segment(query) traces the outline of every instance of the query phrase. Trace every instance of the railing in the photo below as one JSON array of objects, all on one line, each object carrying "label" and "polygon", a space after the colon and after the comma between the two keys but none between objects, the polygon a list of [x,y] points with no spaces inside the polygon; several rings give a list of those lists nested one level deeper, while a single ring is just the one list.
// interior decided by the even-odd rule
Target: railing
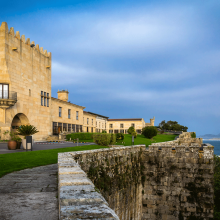
[{"label": "railing", "polygon": [[5,91],[0,91],[0,99],[12,100],[17,101],[17,92],[9,91],[11,92]]}]

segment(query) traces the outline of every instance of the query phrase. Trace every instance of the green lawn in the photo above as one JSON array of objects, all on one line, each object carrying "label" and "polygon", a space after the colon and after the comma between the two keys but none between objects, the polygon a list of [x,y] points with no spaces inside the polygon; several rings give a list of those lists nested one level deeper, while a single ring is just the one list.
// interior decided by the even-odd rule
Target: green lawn
[{"label": "green lawn", "polygon": [[14,171],[18,171],[23,169],[52,164],[58,163],[57,162],[58,153],[74,151],[92,150],[94,149],[107,148],[103,146],[93,145],[86,146],[72,147],[55,149],[47,150],[34,151],[24,152],[12,153],[4,154],[0,154],[0,177],[8,173],[10,173]]},{"label": "green lawn", "polygon": [[[73,147],[46,150],[27,152],[10,153],[6,154],[0,154],[0,177],[1,177],[6,174],[14,171],[18,171],[23,169],[46,165],[53,164],[57,163],[57,157],[58,153],[73,151],[93,150],[94,149],[107,148],[107,147],[95,145],[89,145],[85,146]],[[151,144],[151,143],[169,141],[174,139],[176,135],[171,135],[161,134],[163,135],[158,135],[153,138],[152,140],[148,139],[141,135],[139,135],[134,139],[134,143],[135,145],[144,144],[147,146]],[[127,134],[126,134],[123,142],[126,142],[122,144],[121,141],[117,142],[117,145],[123,145],[127,146],[131,145],[131,135]],[[80,142],[93,142],[93,140],[80,140]]]},{"label": "green lawn", "polygon": [[[159,134],[152,139],[153,140],[145,138],[143,135],[137,135],[137,138],[134,139],[134,143],[135,145],[144,144],[147,146],[151,144],[151,143],[162,142],[174,140],[177,135],[167,134]],[[129,134],[125,134],[125,139],[123,141],[119,141],[115,144],[117,145],[121,145],[128,146],[132,144],[131,141],[132,136]],[[89,140],[79,140],[79,142],[93,142],[93,139]],[[125,143],[122,143],[123,142]]]},{"label": "green lawn", "polygon": [[[148,139],[146,138],[142,135],[137,135],[137,138],[134,138],[134,145],[145,144],[147,146],[151,144],[152,143],[161,142],[170,141],[175,139],[176,135],[157,134],[159,135],[156,136],[152,139]],[[123,145],[127,146],[131,145],[131,141],[132,137],[130,134],[125,134],[125,139],[123,141],[124,143],[122,144],[122,141],[118,141],[116,144],[118,145]]]}]

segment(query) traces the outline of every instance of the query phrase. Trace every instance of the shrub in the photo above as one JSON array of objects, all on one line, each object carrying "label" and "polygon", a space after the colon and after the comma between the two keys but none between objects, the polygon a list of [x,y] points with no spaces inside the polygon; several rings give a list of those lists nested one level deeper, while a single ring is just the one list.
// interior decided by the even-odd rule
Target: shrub
[{"label": "shrub", "polygon": [[196,138],[196,133],[194,132],[191,133],[191,138]]},{"label": "shrub", "polygon": [[124,134],[122,133],[117,133],[116,136],[116,140],[124,140]]},{"label": "shrub", "polygon": [[150,139],[155,136],[157,135],[157,131],[156,127],[152,126],[148,126],[150,127],[146,127],[142,129],[142,133],[145,137]]},{"label": "shrub", "polygon": [[25,136],[30,136],[35,134],[39,132],[35,126],[31,125],[21,125],[17,130],[18,135],[21,135],[27,137]]},{"label": "shrub", "polygon": [[103,130],[102,133],[107,133],[106,130]]},{"label": "shrub", "polygon": [[115,144],[116,139],[114,134],[101,133],[97,133],[93,135],[93,141],[97,144],[101,146],[106,146]]},{"label": "shrub", "polygon": [[131,133],[136,132],[134,127],[130,126],[132,127],[129,127],[128,131],[127,129],[128,134],[133,134]]},{"label": "shrub", "polygon": [[74,133],[70,134],[67,134],[66,136],[66,140],[70,140],[71,137],[71,140],[79,138],[79,140],[89,140],[93,139],[93,135],[96,133]]},{"label": "shrub", "polygon": [[160,134],[163,134],[164,132],[164,130],[162,130],[161,129]]},{"label": "shrub", "polygon": [[137,132],[135,131],[131,133],[132,137],[133,135],[135,139],[137,136]]}]

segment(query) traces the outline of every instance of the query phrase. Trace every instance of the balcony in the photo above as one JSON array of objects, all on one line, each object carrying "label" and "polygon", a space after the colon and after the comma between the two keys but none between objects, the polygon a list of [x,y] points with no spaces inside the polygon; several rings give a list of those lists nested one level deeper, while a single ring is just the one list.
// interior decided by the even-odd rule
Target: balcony
[{"label": "balcony", "polygon": [[0,108],[1,108],[5,109],[15,105],[15,104],[17,101],[17,92],[16,92],[10,91],[12,92],[5,92],[1,93],[0,91]]}]

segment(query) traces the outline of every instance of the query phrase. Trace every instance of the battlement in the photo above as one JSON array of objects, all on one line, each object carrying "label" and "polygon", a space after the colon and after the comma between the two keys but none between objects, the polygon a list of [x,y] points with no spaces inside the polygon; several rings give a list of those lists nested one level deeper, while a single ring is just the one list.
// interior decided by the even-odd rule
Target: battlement
[{"label": "battlement", "polygon": [[[47,52],[47,50],[44,50],[43,47],[39,47],[39,44],[35,45],[35,43],[33,40],[31,43],[30,38],[25,39],[25,35],[21,35],[20,37],[20,32],[18,31],[16,31],[16,34],[13,27],[9,28],[11,29],[9,30],[7,22],[2,22],[2,23],[0,27],[0,34],[1,32],[5,33],[5,39],[8,40],[9,40],[10,37],[14,37],[12,38],[16,39],[25,45],[30,47],[37,51],[38,51],[43,55],[47,57],[51,58],[51,52]],[[19,49],[17,47],[14,47],[11,49],[15,51]]]}]

